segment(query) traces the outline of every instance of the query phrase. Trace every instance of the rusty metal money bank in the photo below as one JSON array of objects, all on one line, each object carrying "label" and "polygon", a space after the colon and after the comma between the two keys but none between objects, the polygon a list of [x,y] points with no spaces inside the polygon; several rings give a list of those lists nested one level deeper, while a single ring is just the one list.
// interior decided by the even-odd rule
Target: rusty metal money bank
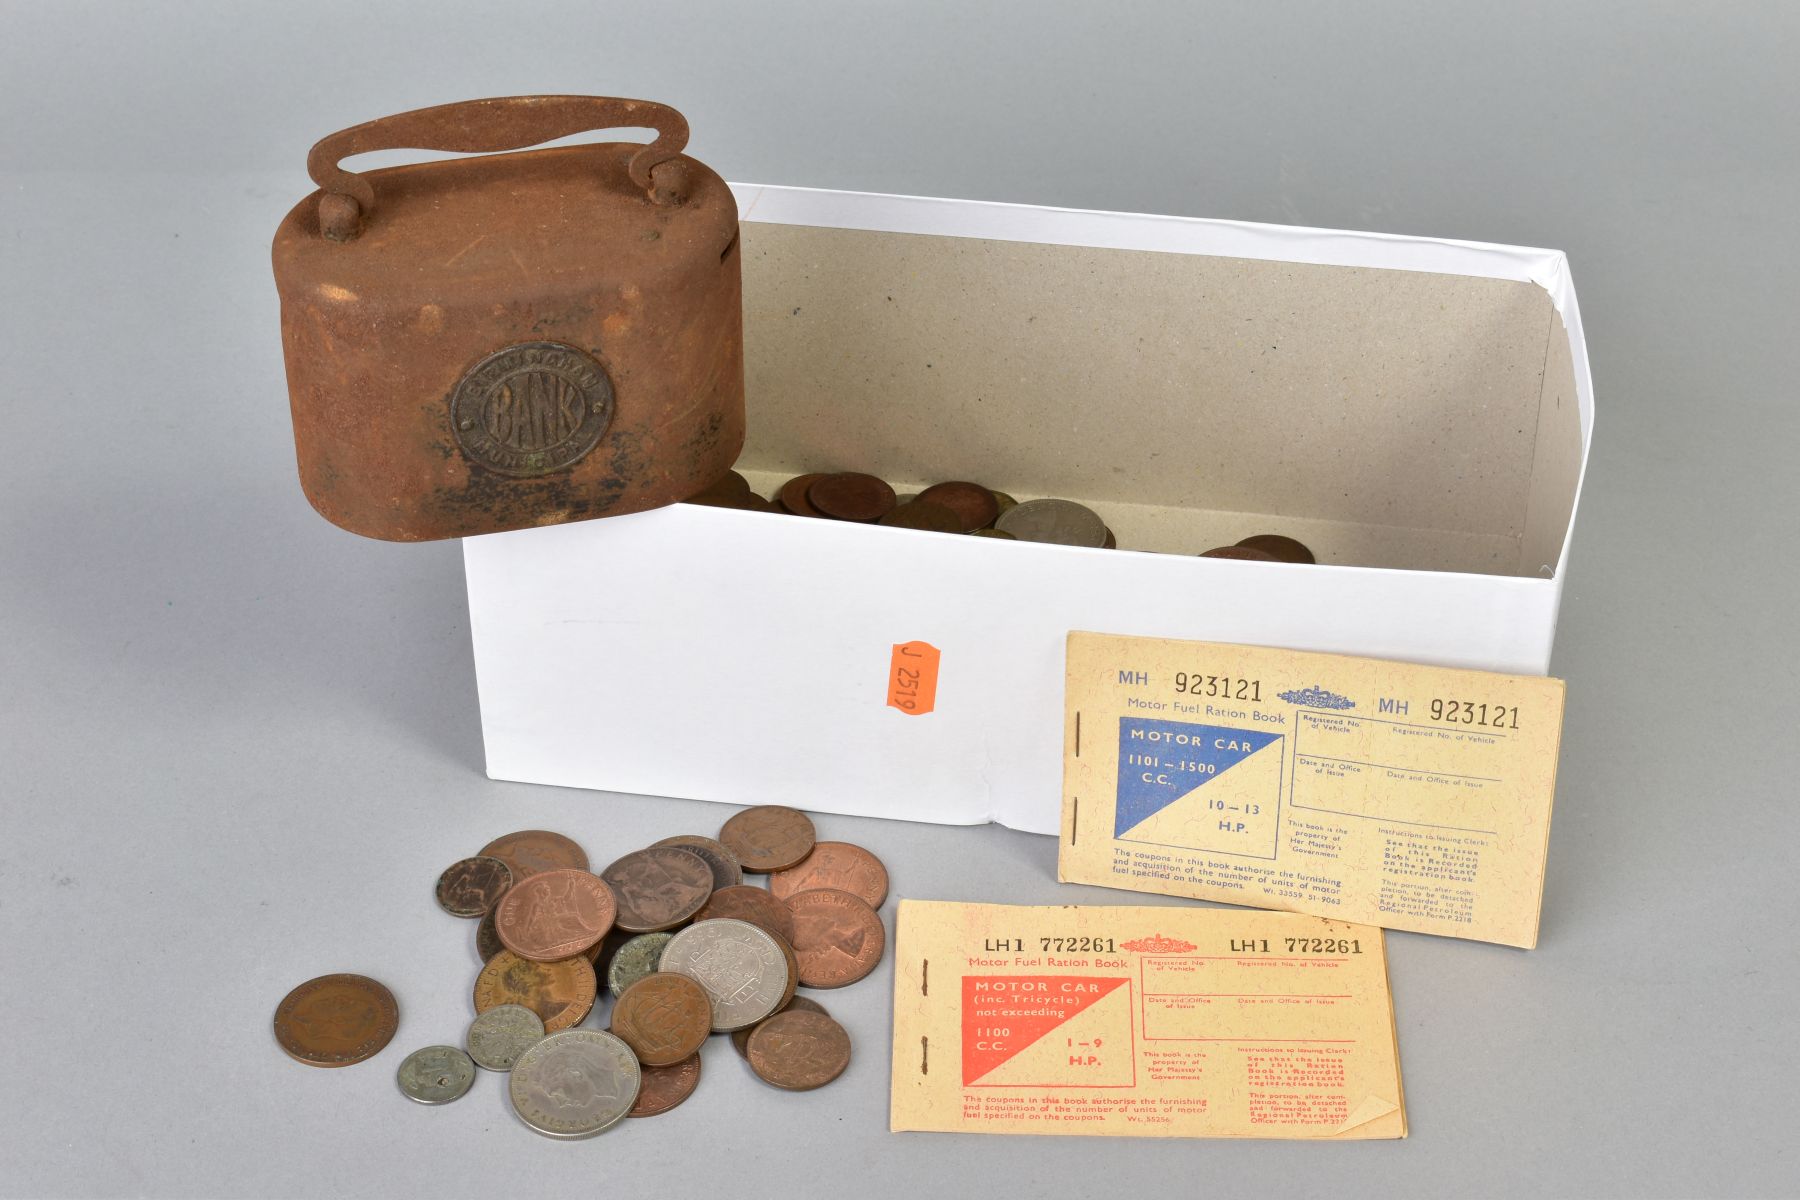
[{"label": "rusty metal money bank", "polygon": [[[273,253],[300,477],[311,504],[333,523],[359,534],[393,540],[446,538],[633,512],[678,501],[725,475],[741,447],[744,429],[740,258],[736,204],[716,173],[683,153],[689,127],[678,111],[650,102],[587,96],[527,96],[449,104],[380,119],[333,134],[313,146],[307,168],[320,189],[289,212],[274,238]],[[351,155],[394,149],[464,152],[477,156],[352,173],[338,164]],[[510,153],[585,130],[647,126],[658,133],[651,143],[598,143]]]}]

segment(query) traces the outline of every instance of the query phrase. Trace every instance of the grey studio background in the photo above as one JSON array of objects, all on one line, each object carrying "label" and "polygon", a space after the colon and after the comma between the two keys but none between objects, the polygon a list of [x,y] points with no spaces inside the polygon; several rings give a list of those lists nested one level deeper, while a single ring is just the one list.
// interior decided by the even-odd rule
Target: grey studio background
[{"label": "grey studio background", "polygon": [[[813,1195],[1747,1195],[1797,1192],[1795,687],[1796,305],[1800,9],[1784,4],[728,4],[310,3],[4,3],[0,13],[0,880],[0,1192],[10,1195]],[[382,545],[338,532],[308,509],[295,475],[267,244],[281,215],[306,192],[305,151],[326,132],[403,109],[474,96],[559,91],[643,96],[685,111],[696,155],[735,180],[1310,224],[1558,247],[1570,252],[1589,339],[1599,412],[1555,655],[1569,700],[1540,949],[1530,953],[1400,933],[1388,939],[1412,1137],[1338,1145],[887,1134],[889,969],[828,1001],[857,1044],[846,1079],[812,1095],[772,1094],[712,1045],[700,1092],[677,1113],[562,1146],[516,1123],[493,1076],[445,1110],[407,1104],[392,1071],[412,1047],[462,1038],[474,970],[469,929],[431,904],[436,871],[504,830],[537,825],[574,834],[600,862],[668,833],[716,830],[725,808],[488,782],[483,764],[457,545]],[[1051,838],[823,817],[820,829],[881,853],[902,896],[1032,903],[1165,901],[1056,885]],[[398,1038],[371,1064],[337,1072],[295,1066],[273,1046],[268,1020],[289,986],[327,970],[367,971],[393,986],[403,1010]]]}]

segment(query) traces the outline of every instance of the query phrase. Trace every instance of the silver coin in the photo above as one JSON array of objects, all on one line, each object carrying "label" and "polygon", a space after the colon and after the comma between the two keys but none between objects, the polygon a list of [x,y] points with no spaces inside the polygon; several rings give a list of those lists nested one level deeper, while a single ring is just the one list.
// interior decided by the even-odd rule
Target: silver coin
[{"label": "silver coin", "polygon": [[634,1105],[641,1086],[641,1069],[628,1044],[609,1032],[571,1028],[549,1035],[524,1052],[509,1078],[509,1095],[516,1114],[531,1128],[549,1137],[572,1139],[595,1135],[622,1120]]},{"label": "silver coin", "polygon": [[1106,544],[1107,528],[1100,516],[1090,509],[1074,502],[1060,499],[1041,499],[1022,503],[1003,512],[993,527],[1020,540],[1075,546],[1099,548]]},{"label": "silver coin", "polygon": [[469,1055],[457,1047],[445,1045],[433,1045],[416,1050],[401,1063],[397,1072],[397,1081],[400,1089],[410,1100],[429,1105],[445,1104],[460,1098],[468,1092],[476,1076],[476,1068]]},{"label": "silver coin", "polygon": [[702,984],[712,1004],[714,1032],[729,1032],[751,1025],[774,1012],[786,997],[789,975],[786,956],[770,933],[745,921],[724,918],[701,921],[675,934],[663,954],[659,969],[686,975]]},{"label": "silver coin", "polygon": [[735,854],[722,843],[715,839],[698,835],[678,835],[653,843],[654,847],[672,847],[689,850],[705,861],[712,873],[714,890],[743,884],[743,874],[741,864]]},{"label": "silver coin", "polygon": [[466,1040],[469,1055],[477,1065],[492,1071],[509,1071],[527,1049],[546,1035],[544,1022],[533,1010],[518,1004],[502,1004],[479,1013],[470,1024]]},{"label": "silver coin", "polygon": [[659,969],[658,965],[665,948],[675,935],[667,932],[656,932],[634,936],[620,946],[613,956],[607,968],[607,987],[614,997],[619,996],[632,984]]}]

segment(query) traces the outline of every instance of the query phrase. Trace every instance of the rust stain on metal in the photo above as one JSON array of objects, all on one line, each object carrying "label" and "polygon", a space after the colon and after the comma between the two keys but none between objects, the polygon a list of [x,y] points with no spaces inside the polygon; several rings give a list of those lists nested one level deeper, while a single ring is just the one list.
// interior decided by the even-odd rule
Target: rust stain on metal
[{"label": "rust stain on metal", "polygon": [[[744,432],[740,261],[735,200],[715,172],[683,154],[688,124],[674,109],[641,101],[575,96],[500,98],[440,106],[370,122],[325,138],[312,149],[308,169],[321,188],[292,209],[276,234],[273,250],[300,477],[309,500],[327,518],[352,532],[393,540],[447,538],[639,511],[681,500],[723,476],[741,448]],[[338,165],[350,155],[397,147],[484,155],[356,173]],[[654,128],[656,140],[517,151],[580,131],[622,126]]]}]

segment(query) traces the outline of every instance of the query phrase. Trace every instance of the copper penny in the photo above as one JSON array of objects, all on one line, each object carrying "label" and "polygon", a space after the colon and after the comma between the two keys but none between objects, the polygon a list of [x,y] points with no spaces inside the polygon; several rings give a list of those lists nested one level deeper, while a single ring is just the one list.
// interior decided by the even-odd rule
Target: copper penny
[{"label": "copper penny", "polygon": [[706,488],[686,498],[685,503],[734,508],[747,507],[747,502],[752,495],[748,482],[737,471],[728,471],[726,475]]},{"label": "copper penny", "polygon": [[746,809],[732,816],[721,829],[719,839],[735,853],[746,872],[763,873],[781,870],[796,864],[810,853],[815,841],[814,826],[803,812],[784,806],[764,805]]},{"label": "copper penny", "polygon": [[696,1091],[701,1075],[701,1056],[697,1053],[669,1066],[646,1066],[642,1068],[639,1094],[627,1116],[633,1118],[660,1115],[678,1106]]},{"label": "copper penny", "polygon": [[489,911],[481,918],[476,931],[476,947],[478,956],[484,964],[503,951],[504,946],[499,937],[495,923],[497,912],[497,906]]},{"label": "copper penny", "polygon": [[1241,540],[1236,546],[1262,551],[1280,561],[1292,563],[1311,564],[1317,562],[1313,552],[1302,543],[1292,538],[1275,534],[1258,534]]},{"label": "copper penny", "polygon": [[790,942],[778,935],[770,934],[786,959],[787,981],[778,1005],[776,1011],[788,1005],[795,995],[799,982],[799,968],[797,956]]},{"label": "copper penny", "polygon": [[653,843],[653,848],[670,846],[690,851],[706,862],[712,873],[714,890],[743,884],[743,874],[741,865],[731,850],[715,839],[697,835],[678,835]]},{"label": "copper penny", "polygon": [[1000,514],[1000,503],[994,493],[981,485],[966,481],[952,481],[932,485],[919,494],[919,501],[940,505],[954,512],[962,525],[956,532],[969,532],[990,526]]},{"label": "copper penny", "polygon": [[939,504],[922,500],[917,500],[900,504],[878,520],[878,525],[943,533],[965,533],[963,518],[951,510]]},{"label": "copper penny", "polygon": [[823,515],[834,519],[857,522],[874,522],[895,508],[898,498],[891,486],[875,476],[856,472],[841,472],[821,476],[808,487],[806,497],[811,506]]},{"label": "copper penny", "polygon": [[1226,546],[1214,548],[1202,553],[1199,557],[1257,561],[1275,561],[1275,557],[1265,551],[1241,546]]},{"label": "copper penny", "polygon": [[767,1019],[756,1027],[748,1042],[747,1059],[757,1075],[765,1081],[783,1089],[798,1091],[816,1089],[836,1079],[849,1065],[851,1050],[848,1034],[839,1023],[826,1015],[803,1011],[789,1011]]},{"label": "copper penny", "polygon": [[739,886],[715,891],[701,911],[696,916],[696,921],[723,918],[743,920],[773,934],[782,941],[791,944],[795,933],[794,917],[790,908],[765,889],[753,886]]},{"label": "copper penny", "polygon": [[571,868],[542,872],[516,883],[505,895],[496,909],[496,929],[504,946],[518,956],[538,961],[553,961],[582,953],[600,941],[613,925],[618,908],[610,886],[585,870]]},{"label": "copper penny", "polygon": [[713,875],[707,863],[692,851],[674,847],[652,847],[622,856],[601,874],[618,898],[618,928],[634,933],[651,932],[674,928],[688,920],[703,906],[711,894]]},{"label": "copper penny", "polygon": [[793,946],[800,968],[801,985],[816,988],[840,988],[866,977],[881,961],[885,948],[885,929],[878,914],[866,901],[847,892],[829,889],[797,892],[786,901],[795,914],[796,934]]},{"label": "copper penny", "polygon": [[543,830],[525,830],[511,833],[495,839],[479,851],[481,855],[495,857],[506,863],[511,870],[516,883],[533,874],[556,869],[571,868],[586,870],[590,865],[586,854],[577,843],[563,835]]},{"label": "copper penny", "polygon": [[503,860],[489,856],[476,856],[461,860],[445,869],[437,881],[436,896],[439,906],[452,915],[467,918],[480,918],[493,908],[513,882],[511,870]]},{"label": "copper penny", "polygon": [[[796,995],[790,998],[786,1004],[765,1021],[782,1012],[793,1011],[803,1011],[829,1016],[827,1010],[816,1002],[806,997]],[[750,1036],[761,1023],[733,1032],[729,1035],[733,1046],[740,1057],[747,1057],[747,1049]]]},{"label": "copper penny", "polygon": [[290,991],[279,1004],[273,1019],[274,1035],[281,1049],[299,1062],[320,1067],[338,1067],[363,1062],[387,1046],[398,1026],[397,1003],[387,986],[359,974],[332,974],[309,980]]},{"label": "copper penny", "polygon": [[712,1031],[712,1005],[706,990],[691,977],[671,972],[655,972],[626,987],[614,1006],[610,1021],[611,1031],[627,1043],[644,1066],[669,1066],[697,1053]]},{"label": "copper penny", "polygon": [[823,477],[818,472],[798,476],[784,484],[778,494],[778,500],[781,507],[791,514],[822,519],[824,515],[807,501],[807,493],[812,484]]},{"label": "copper penny", "polygon": [[856,845],[833,841],[820,841],[807,858],[792,868],[772,874],[769,879],[769,892],[784,902],[798,892],[828,888],[850,893],[862,899],[873,908],[879,908],[887,896],[889,884],[887,871],[881,861],[868,851]]},{"label": "copper penny", "polygon": [[547,1033],[578,1025],[592,1009],[598,987],[592,966],[580,955],[549,962],[533,961],[504,950],[488,962],[479,975],[474,988],[474,1005],[478,1014],[503,1004],[517,1004],[533,1010],[543,1021]]}]

